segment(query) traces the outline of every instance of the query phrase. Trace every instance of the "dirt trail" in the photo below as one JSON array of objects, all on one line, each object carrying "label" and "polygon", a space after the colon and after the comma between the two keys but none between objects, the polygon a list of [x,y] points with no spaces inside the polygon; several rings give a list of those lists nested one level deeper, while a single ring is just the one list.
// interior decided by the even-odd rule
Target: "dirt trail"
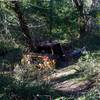
[{"label": "dirt trail", "polygon": [[[71,66],[71,68],[63,68],[58,70],[57,69],[55,73],[50,76],[49,77],[50,81],[53,85],[52,84],[53,89],[54,89],[61,92],[79,92],[87,89],[91,86],[93,82],[90,81],[83,78],[82,80],[82,77],[80,77],[77,71],[76,69],[75,71],[75,68]],[[78,70],[78,67],[77,68]]]}]

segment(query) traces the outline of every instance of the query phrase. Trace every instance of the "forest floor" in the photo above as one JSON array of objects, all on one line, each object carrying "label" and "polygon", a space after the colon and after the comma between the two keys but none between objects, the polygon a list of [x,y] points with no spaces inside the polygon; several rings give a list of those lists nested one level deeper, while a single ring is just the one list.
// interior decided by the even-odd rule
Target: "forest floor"
[{"label": "forest floor", "polygon": [[[82,70],[82,67],[78,66],[78,64],[76,63],[72,65],[70,65],[68,66],[63,68],[55,69],[54,70],[51,74],[46,77],[47,80],[43,80],[45,81],[49,81],[50,85],[50,87],[49,88],[54,92],[55,92],[54,94],[50,93],[50,92],[48,88],[44,86],[44,88],[46,88],[44,93],[43,94],[42,91],[44,90],[40,89],[43,87],[38,88],[36,86],[34,91],[33,89],[32,91],[33,87],[31,89],[30,86],[28,90],[31,94],[33,90],[33,93],[36,92],[35,94],[39,93],[41,95],[41,92],[42,94],[42,95],[49,94],[52,98],[53,96],[53,100],[60,100],[61,97],[66,98],[61,100],[100,100],[98,99],[91,99],[91,95],[94,95],[92,94],[96,89],[94,90],[92,90],[95,86],[96,79],[96,75],[94,74],[86,75],[89,73],[90,73],[88,69],[89,66],[90,69],[90,65],[86,67],[86,69],[84,69],[84,65]],[[0,97],[1,99],[4,95],[4,98],[7,96],[5,96],[6,94],[6,90],[10,91],[10,90],[14,85],[15,90],[13,90],[17,92],[17,95],[25,95],[27,93],[27,89],[25,85],[23,88],[23,84],[20,88],[19,86],[21,85],[16,86],[14,83],[15,79],[14,81],[13,78],[9,77],[9,73],[3,73],[3,75],[0,75],[0,86],[1,86],[0,90],[1,92]],[[87,93],[89,92],[91,93],[89,93],[90,97],[87,96],[88,95]],[[87,73],[84,71],[87,70]],[[2,100],[6,100],[6,99],[2,99]],[[48,99],[44,99],[42,100],[46,100]],[[91,92],[90,92],[91,90],[93,91]],[[11,100],[9,99],[7,99],[7,100]],[[21,92],[23,91],[24,93]],[[79,98],[81,97],[82,99]],[[27,100],[29,99],[24,99]],[[86,95],[87,97],[85,97]],[[31,100],[30,98],[29,100]],[[83,99],[84,98],[86,99]],[[87,99],[88,98],[90,99]]]},{"label": "forest floor", "polygon": [[51,81],[53,85],[53,88],[56,90],[63,92],[70,92],[68,93],[74,92],[78,92],[86,89],[92,86],[89,86],[93,84],[92,83],[90,80],[85,79],[85,77],[81,77],[77,75],[79,75],[79,73],[77,73],[76,69],[72,68],[68,69],[69,68],[62,68],[64,69],[57,70],[51,77]]},{"label": "forest floor", "polygon": [[[37,94],[44,95],[51,95],[53,98],[53,100],[60,100],[61,97],[65,98],[61,100],[65,100],[100,100],[100,74],[98,75],[97,73],[99,73],[100,73],[100,50],[99,51],[100,45],[99,47],[100,42],[98,38],[98,42],[95,38],[96,44],[95,42],[96,46],[92,40],[91,45],[88,43],[89,47],[88,45],[89,48],[92,47],[92,51],[87,54],[86,55],[85,61],[79,63],[79,62],[72,64],[74,65],[69,65],[69,66],[57,69],[53,69],[55,70],[45,78],[48,79],[43,81],[49,81],[47,82],[51,84],[47,87],[48,83],[47,85],[39,86],[30,86],[26,85],[26,81],[25,80],[25,84],[17,81],[13,78],[13,74],[12,72],[10,76],[9,73],[4,72],[0,72],[0,100],[33,100],[35,99],[30,99],[30,97]],[[14,52],[15,53],[13,53],[12,52],[7,54],[5,60],[3,59],[5,58],[0,58],[1,59],[5,61],[5,62],[6,64],[8,60],[9,62],[9,66],[7,65],[8,67],[14,64],[14,60],[18,61],[14,58],[18,58],[14,54],[18,54]],[[18,97],[15,98],[23,97],[21,99],[12,99],[9,97],[13,96],[11,97],[13,98],[14,95]],[[11,93],[9,92],[14,91],[15,94],[9,94]],[[28,84],[30,84],[30,81],[28,81]],[[46,99],[41,99],[44,100],[48,100]],[[4,67],[6,66],[4,65],[3,65]],[[53,93],[51,91],[52,89]],[[84,61],[84,56],[83,59]],[[23,98],[24,96],[24,99],[22,99]],[[38,73],[37,74],[38,76]]]}]

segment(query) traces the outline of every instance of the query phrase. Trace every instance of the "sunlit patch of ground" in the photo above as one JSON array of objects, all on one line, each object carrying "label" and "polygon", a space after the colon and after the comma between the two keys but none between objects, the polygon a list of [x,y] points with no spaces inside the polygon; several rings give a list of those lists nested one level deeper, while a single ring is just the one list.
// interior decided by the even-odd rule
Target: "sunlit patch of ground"
[{"label": "sunlit patch of ground", "polygon": [[91,81],[87,79],[85,78],[87,77],[83,77],[80,75],[81,74],[76,71],[80,69],[79,68],[77,65],[74,65],[64,68],[56,70],[55,71],[52,75],[49,76],[50,83],[52,84],[52,88],[55,90],[62,92],[77,92],[90,88],[92,85],[93,81]]}]

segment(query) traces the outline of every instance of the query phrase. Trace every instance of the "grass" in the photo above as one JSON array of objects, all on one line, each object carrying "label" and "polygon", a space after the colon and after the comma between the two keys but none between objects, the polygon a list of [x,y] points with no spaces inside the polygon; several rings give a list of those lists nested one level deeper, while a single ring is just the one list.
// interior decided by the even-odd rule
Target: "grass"
[{"label": "grass", "polygon": [[[14,76],[9,74],[11,73],[2,73],[2,71],[1,70],[0,77],[0,100],[33,100],[36,95],[39,94],[41,98],[41,100],[47,100],[48,96],[52,96],[53,100],[61,100],[59,99],[63,98],[63,100],[99,100],[100,98],[100,89],[99,82],[97,81],[92,88],[83,92],[79,93],[71,94],[73,93],[61,93],[51,88],[51,84],[43,82],[43,84],[34,84],[33,80],[29,81],[30,82],[24,81],[26,82],[18,81],[12,77]],[[66,76],[62,76],[56,79],[55,81],[60,82],[72,80],[76,81],[79,80],[92,80],[96,80],[100,79],[98,77],[94,77],[96,73],[98,73],[100,70],[100,62],[99,64],[100,56],[100,37],[96,36],[98,35],[94,35],[87,38],[87,39],[83,41],[85,46],[89,49],[88,50],[86,56],[81,57],[77,63],[72,66],[68,66],[66,71],[68,71],[72,69],[76,69],[77,71],[76,73],[70,74]],[[19,55],[20,52],[15,50],[13,51],[12,49],[12,52],[8,53],[7,54],[5,57],[0,57],[0,64],[2,68],[3,61],[4,63],[3,67],[5,66],[10,67],[14,64],[19,62],[20,59],[14,59],[16,58],[20,58],[20,56],[16,56],[17,53]],[[76,67],[77,65],[78,67],[78,68]]]}]

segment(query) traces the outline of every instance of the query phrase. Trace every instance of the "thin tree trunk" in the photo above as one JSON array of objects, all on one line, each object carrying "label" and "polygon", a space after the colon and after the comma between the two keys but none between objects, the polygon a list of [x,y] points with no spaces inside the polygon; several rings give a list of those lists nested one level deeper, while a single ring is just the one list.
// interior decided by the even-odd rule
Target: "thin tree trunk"
[{"label": "thin tree trunk", "polygon": [[82,38],[86,36],[86,32],[85,29],[86,31],[87,21],[86,16],[84,15],[83,2],[82,0],[73,0],[74,3],[76,7],[79,12],[80,16],[79,17],[79,22],[78,20],[80,27],[80,38]]},{"label": "thin tree trunk", "polygon": [[53,0],[50,0],[50,21],[49,19],[50,23],[50,34],[52,34],[52,28],[53,22],[52,24],[53,21],[53,17],[52,19],[53,14],[52,16],[53,4]]},{"label": "thin tree trunk", "polygon": [[29,29],[25,20],[25,18],[20,9],[19,2],[17,1],[13,1],[11,2],[13,5],[13,7],[12,7],[15,12],[16,13],[20,23],[21,29],[25,38],[26,41],[30,50],[32,50],[34,48],[32,39],[30,35],[28,34],[30,33]]}]

